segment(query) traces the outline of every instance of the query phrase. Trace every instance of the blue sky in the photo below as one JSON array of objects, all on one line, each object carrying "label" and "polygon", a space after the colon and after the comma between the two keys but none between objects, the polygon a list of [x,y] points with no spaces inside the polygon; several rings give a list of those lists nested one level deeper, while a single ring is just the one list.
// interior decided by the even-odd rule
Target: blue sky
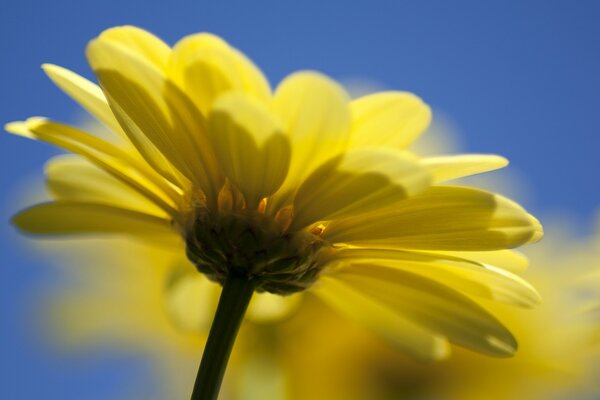
[{"label": "blue sky", "polygon": [[[500,153],[511,160],[511,168],[520,174],[532,195],[526,206],[539,216],[559,211],[574,215],[586,231],[599,203],[600,85],[600,3],[595,1],[351,1],[156,1],[106,0],[101,2],[24,0],[0,2],[0,84],[3,96],[0,123],[39,114],[70,122],[79,114],[76,106],[47,80],[39,67],[42,62],[54,62],[90,77],[83,51],[87,41],[109,26],[132,23],[150,30],[171,43],[190,32],[207,31],[217,33],[248,54],[265,72],[273,85],[295,69],[317,69],[339,79],[365,77],[393,89],[412,90],[453,121],[461,135],[467,152]],[[48,398],[106,398],[107,394],[85,395],[87,388],[104,381],[107,393],[121,385],[129,374],[141,373],[137,361],[119,356],[97,358],[77,368],[39,350],[27,314],[37,288],[53,277],[39,266],[41,261],[18,246],[12,229],[4,222],[0,228],[2,252],[2,309],[3,330],[0,340],[8,349],[0,365],[7,380],[6,390],[18,390],[24,399],[46,392]],[[5,134],[0,139],[1,220],[7,221],[14,205],[11,201],[23,186],[23,180],[40,175],[43,163],[58,150]],[[38,386],[21,386],[24,372],[37,376]],[[75,385],[68,395],[63,385]]]}]

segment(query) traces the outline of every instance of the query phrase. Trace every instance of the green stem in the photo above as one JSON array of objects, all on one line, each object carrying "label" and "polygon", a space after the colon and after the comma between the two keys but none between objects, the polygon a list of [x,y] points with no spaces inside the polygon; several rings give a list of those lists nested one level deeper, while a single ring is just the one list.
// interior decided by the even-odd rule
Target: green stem
[{"label": "green stem", "polygon": [[239,276],[231,275],[225,280],[217,309],[203,354],[192,394],[191,400],[217,400],[228,360],[240,326],[251,298],[254,292],[254,285],[252,281]]}]

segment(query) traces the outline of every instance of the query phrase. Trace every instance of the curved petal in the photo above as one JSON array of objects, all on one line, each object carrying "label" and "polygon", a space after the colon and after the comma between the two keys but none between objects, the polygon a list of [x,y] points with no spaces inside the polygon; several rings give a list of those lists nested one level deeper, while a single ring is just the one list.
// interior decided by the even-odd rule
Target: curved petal
[{"label": "curved petal", "polygon": [[243,54],[218,37],[207,33],[200,33],[185,37],[175,45],[171,54],[168,65],[168,76],[181,88],[190,95],[195,104],[207,116],[214,101],[222,94],[230,90],[241,91],[267,104],[271,95],[271,89],[266,79],[260,70]]},{"label": "curved petal", "polygon": [[350,105],[352,116],[352,138],[350,144],[350,148],[361,148],[373,146],[379,146],[401,148],[406,148],[428,127],[431,120],[431,110],[421,99],[411,93],[403,92],[381,92],[362,97],[353,101]]},{"label": "curved petal", "polygon": [[129,139],[121,127],[114,115],[100,87],[94,83],[75,73],[69,70],[56,65],[48,64],[43,64],[42,67],[44,71],[53,82],[67,94],[71,97],[93,116],[110,129],[124,139],[129,144]]},{"label": "curved petal", "polygon": [[323,237],[332,242],[338,242],[369,246],[376,245],[383,245],[407,249],[467,251],[499,250],[514,247],[539,240],[542,235],[542,228],[539,222],[516,203],[500,195],[470,188],[449,186],[435,186],[418,195],[403,201],[393,208],[353,218],[332,221],[323,232]]},{"label": "curved petal", "polygon": [[[358,275],[369,274],[374,271],[384,269],[386,273],[393,274],[394,270],[398,269],[417,274],[464,293],[522,307],[532,307],[541,303],[541,298],[538,292],[527,282],[514,274],[490,265],[486,265],[464,259],[436,253],[413,252],[391,249],[354,248],[341,250],[336,257],[342,261],[340,268]],[[355,267],[353,263],[371,263],[368,268]]]},{"label": "curved petal", "polygon": [[486,251],[432,251],[416,250],[412,249],[408,250],[401,250],[397,248],[392,248],[388,246],[376,247],[343,246],[322,258],[323,262],[329,262],[338,259],[349,259],[354,251],[363,251],[367,252],[371,250],[378,251],[382,250],[387,251],[400,251],[404,252],[408,251],[412,254],[424,254],[427,256],[433,256],[441,259],[458,260],[470,263],[474,263],[502,269],[514,273],[524,272],[529,267],[529,260],[525,255],[518,251],[513,249]]},{"label": "curved petal", "polygon": [[12,222],[22,232],[33,235],[66,235],[87,233],[92,234],[110,233],[117,234],[127,234],[145,237],[149,236],[172,237],[177,235],[172,228],[171,220],[131,210],[124,209],[108,205],[78,202],[51,202],[33,206],[20,212],[13,217]]},{"label": "curved petal", "polygon": [[261,199],[273,193],[278,189],[285,178],[288,170],[290,157],[290,145],[277,122],[260,102],[240,92],[231,92],[222,96],[216,101],[209,117],[211,137],[218,158],[228,178],[240,189],[246,200],[248,207],[255,208]]},{"label": "curved petal", "polygon": [[246,317],[253,322],[264,323],[278,321],[290,316],[300,305],[304,294],[298,293],[287,296],[282,296],[273,294],[266,292],[254,294],[248,307]]},{"label": "curved petal", "polygon": [[[91,42],[88,46],[87,52],[90,63],[100,82],[114,113],[131,140],[145,157],[160,171],[168,171],[171,165],[202,189],[210,201],[215,202],[217,194],[223,182],[223,177],[214,156],[208,136],[206,122],[202,114],[197,111],[183,92],[167,81],[163,73],[157,68],[126,48],[100,38]],[[167,161],[161,159],[161,154]]]},{"label": "curved petal", "polygon": [[5,129],[9,132],[33,139],[38,139],[53,144],[73,153],[80,155],[125,184],[138,192],[159,206],[174,218],[178,218],[177,204],[181,201],[181,194],[176,191],[151,169],[133,159],[126,153],[115,146],[100,139],[80,131],[72,127],[48,121],[42,118],[31,118],[25,122],[14,122],[6,125]]},{"label": "curved petal", "polygon": [[448,356],[450,349],[448,344],[444,338],[408,319],[402,314],[382,303],[377,301],[366,295],[355,290],[350,286],[338,280],[326,276],[321,278],[311,291],[328,304],[342,314],[372,329],[401,350],[419,359],[426,360],[439,360]]},{"label": "curved petal", "polygon": [[379,209],[396,203],[425,189],[429,183],[429,175],[424,168],[420,168],[416,159],[407,154],[392,150],[373,149],[349,152],[324,164],[305,180],[297,191],[294,201],[294,218],[292,229],[300,228],[321,220],[346,217]]},{"label": "curved petal", "polygon": [[493,266],[499,268],[515,273],[522,272],[528,268],[529,264],[529,259],[523,254],[516,250],[497,250],[493,251],[482,251],[454,252],[450,251],[440,252],[435,252],[438,254],[446,254],[452,256],[470,260],[480,263]]},{"label": "curved petal", "polygon": [[86,202],[111,205],[122,208],[129,209],[168,219],[168,215],[154,203],[130,187],[84,159],[73,155],[56,156],[46,164],[45,170],[47,187],[54,199],[61,201],[69,201]]},{"label": "curved petal", "polygon": [[[512,355],[517,350],[517,342],[511,333],[495,318],[480,306],[465,296],[446,286],[418,275],[397,269],[376,268],[370,264],[356,265],[354,269],[341,269],[330,279],[336,279],[375,301],[410,319],[416,323],[438,334],[444,335],[453,343],[490,355],[503,357]],[[356,273],[361,269],[368,270],[368,273]]]},{"label": "curved petal", "polygon": [[210,328],[219,299],[220,289],[219,285],[207,279],[204,275],[199,273],[187,260],[183,260],[170,271],[165,283],[163,296],[165,308],[170,321],[181,331],[199,334],[206,334]]},{"label": "curved petal", "polygon": [[444,156],[434,157],[426,157],[421,160],[421,165],[428,169],[432,175],[434,183],[438,183],[454,179],[465,177],[502,168],[508,165],[508,160],[503,157],[495,155],[471,154],[465,155]]},{"label": "curved petal", "polygon": [[169,46],[160,39],[152,34],[140,28],[132,26],[120,26],[107,29],[100,34],[98,38],[104,41],[111,42],[120,45],[137,54],[161,70],[166,68],[171,50]]},{"label": "curved petal", "polygon": [[[290,196],[302,181],[323,163],[345,151],[349,140],[350,120],[350,114],[348,106],[348,97],[343,88],[334,81],[327,77],[318,73],[305,71],[292,74],[282,81],[276,90],[273,101],[273,110],[282,120],[284,130],[289,137],[293,150],[290,171],[282,190],[281,196]],[[277,200],[282,203],[292,199],[286,198]]]}]

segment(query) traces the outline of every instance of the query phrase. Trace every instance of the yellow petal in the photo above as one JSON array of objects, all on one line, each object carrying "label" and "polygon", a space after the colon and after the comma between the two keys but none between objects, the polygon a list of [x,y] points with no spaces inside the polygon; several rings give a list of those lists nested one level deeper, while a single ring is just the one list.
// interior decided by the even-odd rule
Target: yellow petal
[{"label": "yellow petal", "polygon": [[113,132],[117,134],[129,144],[129,140],[116,119],[100,87],[94,83],[75,73],[59,66],[50,64],[43,64],[43,68],[46,73],[54,83],[77,102],[93,116],[109,128]]},{"label": "yellow petal", "polygon": [[294,200],[294,220],[291,229],[297,229],[318,221],[368,212],[388,206],[424,190],[429,185],[429,175],[424,168],[419,167],[417,159],[407,154],[393,150],[372,149],[350,152],[335,158],[323,165],[304,181],[298,190]]},{"label": "yellow petal", "polygon": [[25,122],[14,122],[6,125],[5,129],[12,133],[35,139],[39,139],[80,155],[125,184],[129,186],[159,206],[174,218],[178,218],[177,206],[181,199],[181,194],[175,191],[151,169],[132,158],[126,153],[115,146],[100,139],[80,131],[72,127],[48,121],[42,118],[31,118]]},{"label": "yellow petal", "polygon": [[167,44],[152,34],[142,29],[132,26],[122,26],[110,28],[102,32],[98,39],[105,41],[114,43],[127,48],[129,51],[134,52],[161,70],[166,67],[171,50]]},{"label": "yellow petal", "polygon": [[244,55],[217,36],[206,33],[200,33],[185,37],[175,45],[170,57],[168,67],[168,76],[189,95],[204,115],[208,115],[214,101],[222,94],[230,90],[240,91],[265,103],[269,101],[271,93],[270,86],[261,71]]},{"label": "yellow petal", "polygon": [[[206,122],[203,117],[180,90],[166,80],[164,75],[160,70],[137,55],[118,45],[97,39],[89,43],[87,52],[89,60],[101,84],[113,111],[131,140],[148,161],[160,171],[168,173],[171,165],[202,189],[211,202],[216,202],[217,193],[223,182],[223,177],[214,156],[207,134]],[[156,154],[154,147],[169,163]]]},{"label": "yellow petal", "polygon": [[171,229],[171,220],[134,211],[107,205],[75,202],[55,202],[41,204],[25,209],[13,217],[12,223],[23,232],[32,235],[62,235],[92,233],[98,234],[103,233],[130,234],[138,236],[175,236],[175,232]]},{"label": "yellow petal", "polygon": [[[452,342],[479,352],[495,356],[510,356],[517,350],[517,343],[513,336],[499,321],[477,304],[457,291],[421,276],[397,269],[376,268],[369,264],[361,264],[350,270],[342,268],[335,274],[335,278],[375,301],[380,303],[434,332],[446,336]],[[357,274],[357,269],[369,270],[368,272]]]},{"label": "yellow petal", "polygon": [[515,247],[538,240],[542,237],[542,228],[538,221],[517,204],[502,196],[479,190],[462,187],[444,186],[435,186],[418,195],[403,201],[396,207],[362,216],[334,221],[328,225],[323,234],[324,238],[330,241],[370,246],[375,245],[383,245],[407,249],[466,251],[498,250]]},{"label": "yellow petal", "polygon": [[438,183],[454,179],[465,177],[502,168],[508,165],[508,160],[503,157],[495,155],[467,154],[469,155],[439,156],[441,157],[426,157],[421,160],[421,164],[429,170],[433,177],[434,183]]},{"label": "yellow petal", "polygon": [[498,250],[494,251],[485,251],[479,252],[475,251],[461,252],[454,252],[450,251],[440,253],[470,260],[504,269],[511,272],[516,273],[525,271],[529,265],[529,261],[527,257],[521,253],[515,250]]},{"label": "yellow petal", "polygon": [[[181,259],[171,271],[164,288],[164,298],[167,312],[173,323],[181,330],[198,334],[206,334],[210,328],[218,302],[221,291],[220,285],[207,279],[204,275],[200,274],[192,264],[186,259]],[[284,297],[264,292],[254,294],[248,308],[245,318],[255,323],[271,323],[287,317],[299,307],[303,296],[299,294]]]},{"label": "yellow petal", "polygon": [[211,136],[217,156],[227,176],[240,190],[245,197],[248,207],[256,207],[261,199],[275,192],[279,187],[285,178],[288,170],[290,157],[290,145],[277,122],[260,102],[240,92],[231,92],[220,97],[214,105],[209,118]]},{"label": "yellow petal", "polygon": [[[291,196],[298,185],[318,167],[331,158],[342,153],[346,149],[349,138],[350,118],[347,94],[337,83],[325,76],[314,72],[300,72],[291,75],[281,82],[275,93],[273,101],[273,111],[278,114],[282,121],[284,130],[289,137],[293,150],[290,172],[282,191],[284,195]],[[278,200],[284,202],[292,199],[287,198]]]},{"label": "yellow petal", "polygon": [[270,323],[279,321],[291,315],[300,306],[303,295],[299,293],[288,296],[281,296],[265,292],[263,293],[255,293],[252,298],[245,318],[257,323]]},{"label": "yellow petal", "polygon": [[406,148],[428,127],[431,120],[431,112],[428,106],[419,98],[411,93],[401,92],[382,92],[365,96],[353,101],[350,106],[352,114],[352,138],[350,148],[360,148],[374,146],[387,146],[399,148]]},{"label": "yellow petal", "polygon": [[417,358],[425,360],[438,360],[446,357],[450,350],[446,340],[442,337],[408,319],[402,314],[380,302],[355,290],[351,286],[331,277],[323,276],[311,291],[332,307],[349,318],[372,329],[403,351],[408,353]]},{"label": "yellow petal", "polygon": [[167,214],[155,204],[130,187],[84,159],[73,155],[64,155],[52,158],[45,167],[47,188],[56,200],[84,202],[111,205],[122,208],[129,209],[165,218],[169,218]]},{"label": "yellow petal", "polygon": [[[392,269],[384,272],[391,274],[397,269],[424,276],[463,293],[523,307],[531,307],[540,303],[541,299],[539,293],[528,283],[521,278],[502,269],[489,265],[480,264],[473,261],[436,253],[413,252],[391,249],[345,249],[338,253],[337,257],[342,259],[343,271],[351,271],[357,275],[368,274],[375,270],[386,269]],[[367,268],[362,268],[351,265],[355,263],[373,263]]]},{"label": "yellow petal", "polygon": [[113,113],[130,140],[145,160],[160,174],[173,184],[182,188],[188,186],[182,173],[187,171],[177,170],[159,146],[164,144],[172,127],[168,114],[168,107],[162,99],[163,81],[155,66],[147,62],[138,54],[117,43],[105,40],[95,39],[89,43],[86,53],[90,64],[98,78]]},{"label": "yellow petal", "polygon": [[164,289],[164,304],[170,321],[181,331],[198,334],[206,334],[210,328],[219,299],[220,289],[219,285],[208,280],[204,275],[199,273],[187,260],[183,261],[173,269],[167,279]]}]

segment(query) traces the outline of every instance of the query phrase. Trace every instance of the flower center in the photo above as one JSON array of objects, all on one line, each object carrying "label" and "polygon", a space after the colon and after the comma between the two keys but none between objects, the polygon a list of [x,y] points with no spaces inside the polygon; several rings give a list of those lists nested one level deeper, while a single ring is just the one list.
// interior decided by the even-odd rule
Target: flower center
[{"label": "flower center", "polygon": [[253,281],[257,292],[267,292],[284,295],[304,290],[314,283],[323,267],[317,257],[317,253],[327,243],[320,238],[320,229],[314,229],[310,231],[286,232],[284,227],[271,217],[258,211],[245,209],[233,211],[214,213],[204,210],[197,215],[186,236],[186,249],[188,258],[196,265],[197,269],[209,278],[222,284],[231,273]]}]

